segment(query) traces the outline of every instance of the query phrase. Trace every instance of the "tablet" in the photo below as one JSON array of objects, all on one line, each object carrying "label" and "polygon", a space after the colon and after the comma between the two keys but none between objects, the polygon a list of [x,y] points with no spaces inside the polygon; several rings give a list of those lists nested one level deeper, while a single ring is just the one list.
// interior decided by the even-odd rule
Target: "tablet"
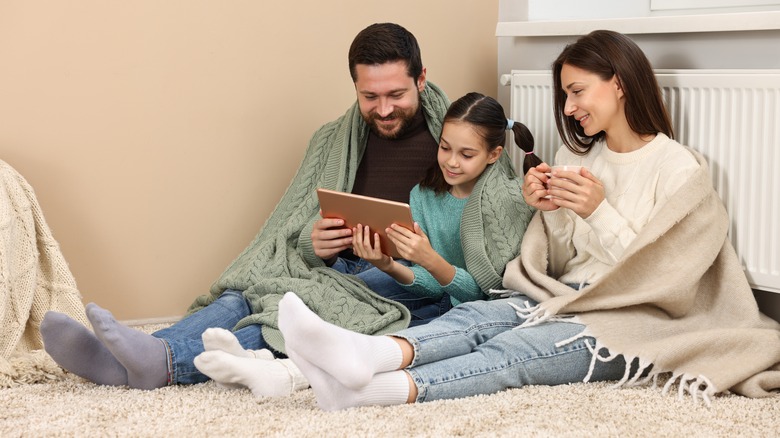
[{"label": "tablet", "polygon": [[385,229],[394,223],[413,230],[413,222],[410,206],[404,203],[377,198],[318,188],[317,193],[323,218],[339,218],[345,220],[345,228],[351,228],[358,225],[369,226],[372,233],[379,233],[382,252],[395,258],[402,258],[393,244],[386,236]]}]

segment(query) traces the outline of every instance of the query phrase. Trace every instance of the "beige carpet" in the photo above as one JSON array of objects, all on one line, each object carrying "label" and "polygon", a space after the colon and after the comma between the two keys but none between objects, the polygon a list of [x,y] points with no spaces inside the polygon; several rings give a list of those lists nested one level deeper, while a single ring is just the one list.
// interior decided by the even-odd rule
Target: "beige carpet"
[{"label": "beige carpet", "polygon": [[247,390],[222,390],[212,383],[144,391],[94,385],[54,367],[47,357],[39,357],[30,378],[41,383],[7,382],[0,391],[0,437],[79,436],[290,436],[313,437],[348,436],[550,436],[577,437],[584,436],[767,437],[780,436],[780,397],[753,400],[737,396],[722,396],[714,399],[711,408],[693,404],[689,398],[681,401],[674,395],[662,395],[660,389],[644,388],[610,389],[608,384],[578,384],[554,387],[527,387],[491,395],[413,405],[361,408],[332,413],[319,410],[310,389],[282,399],[256,399]]}]

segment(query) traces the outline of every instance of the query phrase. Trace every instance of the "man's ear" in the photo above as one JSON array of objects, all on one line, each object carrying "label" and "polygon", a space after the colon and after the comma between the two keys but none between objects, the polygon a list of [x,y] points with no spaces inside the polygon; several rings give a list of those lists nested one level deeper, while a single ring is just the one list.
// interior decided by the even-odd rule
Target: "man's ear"
[{"label": "man's ear", "polygon": [[426,83],[426,68],[423,67],[421,73],[418,78],[417,81],[417,87],[419,92],[421,92],[425,89]]}]

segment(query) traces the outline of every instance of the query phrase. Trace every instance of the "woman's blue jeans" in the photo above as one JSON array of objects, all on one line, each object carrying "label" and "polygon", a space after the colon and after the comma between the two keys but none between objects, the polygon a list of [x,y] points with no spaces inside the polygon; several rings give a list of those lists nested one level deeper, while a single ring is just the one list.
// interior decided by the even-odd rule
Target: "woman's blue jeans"
[{"label": "woman's blue jeans", "polygon": [[[408,291],[401,286],[390,276],[363,259],[352,260],[343,258],[338,258],[331,268],[345,274],[351,274],[356,276],[366,283],[367,287],[382,297],[401,303],[408,308],[411,314],[410,327],[425,324],[443,315],[453,307],[449,295],[445,294],[440,298],[421,297]],[[406,266],[411,266],[407,260],[400,259],[396,261]]]},{"label": "woman's blue jeans", "polygon": [[[499,300],[468,302],[455,307],[445,315],[428,324],[407,329],[393,335],[407,339],[414,348],[414,360],[407,370],[418,389],[417,402],[466,397],[479,394],[489,394],[526,385],[555,385],[582,381],[589,372],[592,355],[585,342],[595,345],[593,337],[583,337],[559,347],[554,345],[581,333],[585,327],[577,323],[554,321],[524,328],[517,328],[522,322],[509,302],[522,307],[526,301],[533,306],[535,302],[523,296]],[[597,362],[589,381],[617,380],[623,377],[626,365],[621,355],[609,362]]]},{"label": "woman's blue jeans", "polygon": [[[210,379],[196,368],[193,361],[196,356],[205,351],[201,337],[206,328],[217,327],[232,330],[238,321],[251,314],[250,306],[240,290],[226,290],[218,299],[197,312],[188,316],[167,328],[154,332],[152,336],[162,339],[166,345],[168,356],[168,367],[169,371],[168,384],[189,384],[205,382]],[[260,325],[250,325],[234,332],[240,343],[244,348],[253,350],[265,348],[270,348],[263,338]]]}]

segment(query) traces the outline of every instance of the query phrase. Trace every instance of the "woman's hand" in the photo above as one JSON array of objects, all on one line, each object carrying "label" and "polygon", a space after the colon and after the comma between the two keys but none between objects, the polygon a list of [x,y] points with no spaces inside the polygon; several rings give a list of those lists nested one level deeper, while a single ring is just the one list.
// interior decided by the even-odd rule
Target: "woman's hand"
[{"label": "woman's hand", "polygon": [[571,171],[562,171],[556,170],[552,178],[548,179],[547,183],[549,188],[548,191],[551,196],[550,202],[556,206],[570,209],[583,219],[587,218],[592,214],[605,198],[605,194],[603,184],[587,169],[583,167],[579,173]]},{"label": "woman's hand", "polygon": [[393,258],[381,252],[381,245],[378,233],[371,233],[369,227],[359,224],[351,230],[353,235],[352,246],[354,254],[363,259],[366,260],[378,268],[383,271],[387,271],[393,263]]},{"label": "woman's hand", "polygon": [[559,205],[555,204],[547,197],[549,194],[548,190],[549,174],[551,170],[550,165],[543,163],[535,167],[529,169],[525,176],[523,186],[523,196],[526,204],[539,210],[550,211],[558,209]]},{"label": "woman's hand", "polygon": [[413,231],[399,225],[393,223],[386,231],[388,238],[393,242],[401,256],[405,259],[424,267],[428,269],[429,262],[438,256],[438,253],[433,249],[427,236],[421,229],[419,225],[415,222]]}]

